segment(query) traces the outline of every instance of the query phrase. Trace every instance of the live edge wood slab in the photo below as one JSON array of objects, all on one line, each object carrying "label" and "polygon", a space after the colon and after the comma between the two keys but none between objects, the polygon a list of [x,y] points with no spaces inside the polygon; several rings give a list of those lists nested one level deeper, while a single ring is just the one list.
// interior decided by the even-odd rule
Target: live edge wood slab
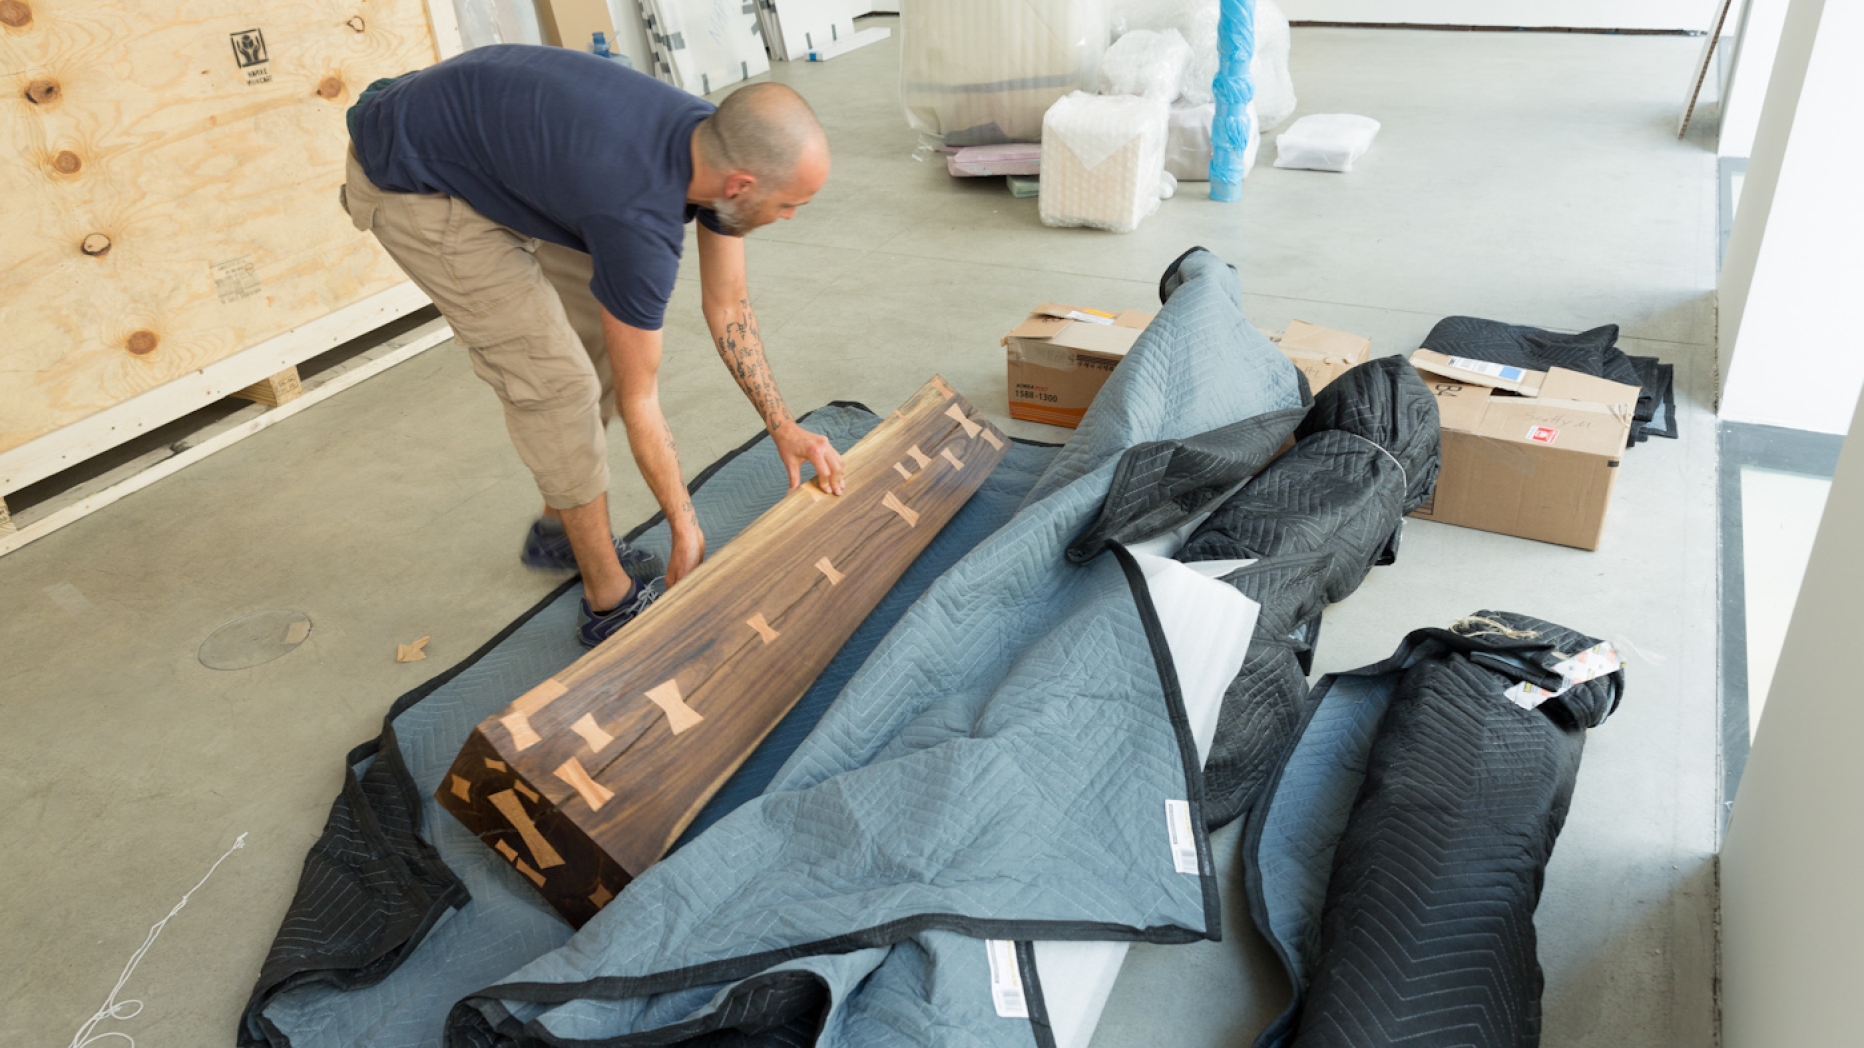
[{"label": "live edge wood slab", "polygon": [[845,455],[844,495],[830,497],[812,481],[791,492],[630,625],[579,660],[476,726],[436,794],[439,803],[533,882],[566,919],[578,928],[667,851],[704,805],[805,692],[853,632],[1007,453],[1008,439],[936,376]]}]

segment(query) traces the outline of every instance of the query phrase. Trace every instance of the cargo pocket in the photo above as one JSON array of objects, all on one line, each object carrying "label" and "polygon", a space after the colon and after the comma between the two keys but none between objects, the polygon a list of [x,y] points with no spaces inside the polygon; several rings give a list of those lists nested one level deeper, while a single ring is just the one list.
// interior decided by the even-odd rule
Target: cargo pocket
[{"label": "cargo pocket", "polygon": [[601,395],[601,381],[581,344],[565,327],[561,335],[543,332],[487,346],[469,347],[468,352],[475,373],[494,388],[504,403],[521,410],[596,407]]}]

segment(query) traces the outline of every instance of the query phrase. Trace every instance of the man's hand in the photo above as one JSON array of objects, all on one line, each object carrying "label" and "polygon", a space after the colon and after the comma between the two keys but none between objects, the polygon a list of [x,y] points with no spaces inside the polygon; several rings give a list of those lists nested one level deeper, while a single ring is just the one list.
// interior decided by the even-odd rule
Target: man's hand
[{"label": "man's hand", "polygon": [[790,490],[801,484],[801,464],[806,461],[814,467],[821,489],[833,495],[843,495],[843,466],[842,459],[827,437],[805,430],[793,421],[784,424],[773,433],[773,440],[788,474]]},{"label": "man's hand", "polygon": [[665,577],[669,589],[680,582],[683,578],[702,563],[705,555],[705,536],[695,523],[674,530],[671,536],[671,549]]}]

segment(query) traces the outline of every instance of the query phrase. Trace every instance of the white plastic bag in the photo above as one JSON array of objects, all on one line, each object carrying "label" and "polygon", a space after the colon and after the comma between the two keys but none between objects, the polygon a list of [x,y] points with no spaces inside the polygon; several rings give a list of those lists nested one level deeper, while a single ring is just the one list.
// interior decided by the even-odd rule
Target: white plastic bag
[{"label": "white plastic bag", "polygon": [[1115,41],[1134,31],[1176,29],[1187,43],[1191,53],[1180,79],[1179,95],[1187,104],[1196,105],[1214,100],[1211,87],[1219,66],[1216,45],[1219,16],[1219,0],[1115,0],[1112,15],[1112,31]]},{"label": "white plastic bag", "polygon": [[[1192,107],[1213,101],[1212,83],[1218,71],[1217,34],[1220,18],[1220,0],[1115,0],[1111,20],[1114,41],[1132,31],[1176,28],[1185,39],[1191,51],[1180,85],[1180,103]],[[1297,105],[1289,69],[1289,57],[1292,39],[1288,19],[1273,0],[1256,0],[1255,49],[1249,68],[1262,128],[1272,128],[1288,118]]]},{"label": "white plastic bag", "polygon": [[[1175,105],[1169,112],[1166,151],[1166,171],[1180,181],[1207,181],[1212,152],[1212,130],[1215,107],[1214,102],[1198,106]],[[1253,101],[1245,111],[1251,127],[1243,161],[1245,178],[1253,168],[1261,139],[1256,107]]]},{"label": "white plastic bag", "polygon": [[1272,0],[1256,0],[1255,50],[1250,68],[1254,91],[1253,101],[1259,118],[1257,131],[1271,129],[1291,117],[1298,105],[1289,65],[1292,39],[1288,18]]},{"label": "white plastic bag", "polygon": [[1343,114],[1318,114],[1303,117],[1277,136],[1276,167],[1345,172],[1368,150],[1380,128],[1379,122],[1368,117]]},{"label": "white plastic bag", "polygon": [[1165,167],[1167,171],[1181,181],[1208,181],[1208,171],[1212,150],[1211,134],[1215,107],[1214,102],[1195,106],[1177,105],[1169,112]]},{"label": "white plastic bag", "polygon": [[1098,64],[1109,44],[1107,0],[901,0],[901,95],[910,126],[932,145],[959,146],[1038,140],[1044,114],[1051,104],[1071,91],[1094,88]]},{"label": "white plastic bag", "polygon": [[1098,70],[1100,93],[1108,95],[1131,95],[1157,99],[1170,103],[1180,94],[1184,71],[1191,57],[1191,49],[1178,30],[1169,28],[1160,31],[1136,30],[1123,34],[1103,56]]},{"label": "white plastic bag", "polygon": [[1086,226],[1129,233],[1158,208],[1163,175],[1168,106],[1162,100],[1120,95],[1100,96],[1075,92],[1054,103],[1044,118],[1039,212],[1042,223],[1052,226]]}]

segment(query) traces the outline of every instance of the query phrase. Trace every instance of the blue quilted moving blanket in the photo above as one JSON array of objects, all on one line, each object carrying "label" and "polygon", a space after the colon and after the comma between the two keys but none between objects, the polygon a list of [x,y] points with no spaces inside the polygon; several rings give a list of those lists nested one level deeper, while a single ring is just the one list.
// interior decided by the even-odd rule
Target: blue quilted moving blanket
[{"label": "blue quilted moving blanket", "polygon": [[1030,940],[1190,941],[1219,935],[1218,896],[1202,812],[1201,774],[1170,656],[1135,559],[1117,544],[1077,565],[1066,549],[1100,514],[1121,455],[1138,444],[1179,441],[1263,414],[1299,411],[1304,397],[1294,367],[1243,318],[1236,274],[1213,255],[1195,251],[1173,266],[1169,299],[1011,520],[936,580],[877,647],[765,790],[642,876],[566,944],[462,1002],[448,1018],[449,1044],[734,1044],[789,1029],[827,1046],[910,1044],[1044,1045],[1051,1040]]}]

